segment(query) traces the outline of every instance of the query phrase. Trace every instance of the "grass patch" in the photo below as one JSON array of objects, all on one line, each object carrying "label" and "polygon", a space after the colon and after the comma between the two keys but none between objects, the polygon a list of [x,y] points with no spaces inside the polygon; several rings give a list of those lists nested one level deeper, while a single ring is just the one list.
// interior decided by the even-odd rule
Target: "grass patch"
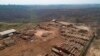
[{"label": "grass patch", "polygon": [[28,26],[26,25],[28,24],[32,24],[29,26],[34,26],[36,24],[32,23],[0,23],[0,31],[9,30],[7,29],[12,29],[12,28],[17,30],[22,29]]}]

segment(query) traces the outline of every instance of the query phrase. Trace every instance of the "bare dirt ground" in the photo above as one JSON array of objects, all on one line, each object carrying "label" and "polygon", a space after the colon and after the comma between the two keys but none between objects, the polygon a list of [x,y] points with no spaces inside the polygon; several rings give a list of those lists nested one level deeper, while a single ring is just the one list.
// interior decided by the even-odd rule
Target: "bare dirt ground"
[{"label": "bare dirt ground", "polygon": [[88,51],[87,56],[100,56],[100,40],[95,40],[91,46]]},{"label": "bare dirt ground", "polygon": [[[20,34],[16,34],[12,36],[10,36],[13,40],[14,38],[15,44],[12,46],[6,47],[5,49],[1,50],[0,51],[0,56],[62,56],[60,55],[65,56],[67,55],[72,56],[79,56],[81,53],[87,42],[93,37],[90,36],[93,36],[92,31],[86,29],[80,28],[72,24],[64,22],[56,23],[58,22],[47,22],[40,24],[33,28],[27,27],[21,31],[20,32],[19,30]],[[54,50],[55,52],[59,52],[54,54],[53,53],[51,49],[55,46],[57,46],[58,49],[56,51]],[[62,46],[64,45],[65,47]]]}]

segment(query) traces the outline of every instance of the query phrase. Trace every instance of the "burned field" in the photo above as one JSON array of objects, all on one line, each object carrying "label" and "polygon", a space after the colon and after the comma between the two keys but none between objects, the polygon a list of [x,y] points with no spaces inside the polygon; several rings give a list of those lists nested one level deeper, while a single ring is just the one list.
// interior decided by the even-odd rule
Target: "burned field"
[{"label": "burned field", "polygon": [[91,41],[94,37],[95,35],[93,31],[90,27],[83,25],[78,25],[74,23],[70,23],[61,21],[51,21],[49,22],[44,22],[40,23],[34,27],[32,28],[30,28],[28,27],[9,36],[10,37],[2,38],[0,41],[0,56],[82,56],[85,51],[85,50]]}]

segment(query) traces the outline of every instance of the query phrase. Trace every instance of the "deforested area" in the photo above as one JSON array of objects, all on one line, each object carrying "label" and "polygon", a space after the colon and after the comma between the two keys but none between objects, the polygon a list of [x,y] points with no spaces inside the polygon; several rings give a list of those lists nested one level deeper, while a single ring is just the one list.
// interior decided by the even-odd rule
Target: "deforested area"
[{"label": "deforested area", "polygon": [[[84,25],[77,24],[68,22],[61,21],[51,20],[53,21],[46,22],[42,22],[33,27],[29,27],[27,24],[28,27],[24,28],[21,29],[23,30],[17,31],[13,29],[1,32],[0,33],[2,37],[0,41],[0,56],[82,56],[85,50],[93,38],[95,38],[95,34],[93,33],[95,33],[91,27]],[[3,35],[7,35],[9,37],[7,37]]]},{"label": "deforested area", "polygon": [[[57,4],[45,5],[15,5],[17,4],[1,5],[1,1],[1,0],[0,1],[0,56],[100,56],[100,4],[63,4],[55,5]],[[7,0],[2,0],[2,1],[6,1]],[[52,0],[50,0],[51,3]],[[25,0],[20,0],[23,1]],[[12,0],[8,0],[10,1]],[[42,0],[41,1],[42,3]]]}]

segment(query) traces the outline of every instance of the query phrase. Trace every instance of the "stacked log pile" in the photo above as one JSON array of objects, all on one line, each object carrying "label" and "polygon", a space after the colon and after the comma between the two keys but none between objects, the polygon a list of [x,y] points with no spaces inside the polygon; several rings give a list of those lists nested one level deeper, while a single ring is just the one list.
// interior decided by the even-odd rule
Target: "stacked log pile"
[{"label": "stacked log pile", "polygon": [[85,28],[78,28],[81,27],[81,26],[78,26],[70,23],[62,22],[58,22],[63,25],[60,29],[60,33],[62,37],[63,35],[63,37],[65,40],[65,41],[61,46],[57,46],[53,47],[52,52],[56,53],[56,55],[54,54],[55,55],[51,54],[54,56],[81,56],[82,51],[84,50],[85,46],[87,46],[87,43],[93,38],[92,33],[94,32],[90,31],[90,28],[86,28],[86,26],[82,26],[83,27]]}]

